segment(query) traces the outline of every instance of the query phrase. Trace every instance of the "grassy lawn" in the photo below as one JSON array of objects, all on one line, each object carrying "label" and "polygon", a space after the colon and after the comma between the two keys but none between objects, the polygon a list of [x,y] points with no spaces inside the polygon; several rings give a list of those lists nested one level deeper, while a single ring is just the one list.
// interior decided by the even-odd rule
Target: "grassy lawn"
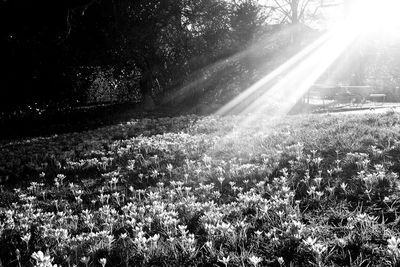
[{"label": "grassy lawn", "polygon": [[382,114],[334,115],[306,115],[272,119],[258,119],[256,123],[243,124],[244,117],[211,117],[185,116],[172,118],[138,119],[125,123],[89,131],[23,140],[1,145],[0,150],[0,259],[3,266],[155,266],[396,266],[400,260],[400,218],[397,214],[400,208],[400,115],[392,112]]}]

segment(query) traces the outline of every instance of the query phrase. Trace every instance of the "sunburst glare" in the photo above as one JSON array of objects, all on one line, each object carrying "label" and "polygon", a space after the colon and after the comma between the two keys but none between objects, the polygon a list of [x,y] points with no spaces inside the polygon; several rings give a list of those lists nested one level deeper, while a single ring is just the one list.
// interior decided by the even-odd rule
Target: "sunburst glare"
[{"label": "sunburst glare", "polygon": [[349,7],[347,20],[346,24],[355,28],[360,32],[364,34],[368,34],[375,33],[381,31],[388,33],[395,34],[398,30],[400,26],[400,19],[398,15],[398,11],[400,10],[400,1],[396,0],[357,0]]},{"label": "sunburst glare", "polygon": [[[307,92],[312,86],[343,53],[348,50],[353,43],[361,36],[369,38],[374,38],[373,34],[382,28],[389,32],[399,26],[400,22],[395,13],[400,4],[397,1],[391,0],[378,1],[375,0],[357,1],[347,9],[347,17],[314,42],[285,63],[274,70],[245,90],[239,95],[216,112],[219,115],[247,113],[259,114],[259,116],[271,115],[276,116],[286,115]],[[246,122],[251,122],[258,119],[258,115],[246,116]]]}]

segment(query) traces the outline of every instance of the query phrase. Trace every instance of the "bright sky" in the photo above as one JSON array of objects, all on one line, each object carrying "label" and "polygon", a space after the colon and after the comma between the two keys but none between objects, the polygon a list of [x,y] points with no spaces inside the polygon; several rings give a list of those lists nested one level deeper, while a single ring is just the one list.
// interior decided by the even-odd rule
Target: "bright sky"
[{"label": "bright sky", "polygon": [[[245,114],[249,112],[262,116],[269,107],[276,106],[275,115],[281,116],[286,114],[323,74],[358,38],[362,37],[366,40],[385,39],[393,39],[393,34],[399,34],[400,30],[400,16],[397,14],[400,9],[400,0],[354,0],[354,6],[345,12],[348,14],[345,19],[343,7],[340,6],[342,19],[319,38],[296,55],[252,85],[219,110],[216,114],[225,114],[241,112]],[[249,116],[246,123],[253,123],[259,119],[255,116]],[[241,105],[245,102],[245,106]]]},{"label": "bright sky", "polygon": [[[308,22],[312,27],[317,28],[330,28],[335,22],[343,17],[343,0],[311,0],[308,4],[309,10],[312,14],[318,9],[317,15],[321,15],[321,19],[317,21],[313,20]],[[265,5],[269,6],[278,7],[277,3],[275,2],[279,2],[283,7],[286,0],[258,0],[259,3]],[[276,23],[280,21],[279,17],[277,17],[272,19],[271,23]],[[300,0],[300,6],[308,0]],[[281,15],[278,11],[276,16],[282,16]],[[320,5],[323,4],[323,7]]]},{"label": "bright sky", "polygon": [[[359,26],[369,30],[373,28],[390,32],[393,34],[400,29],[400,18],[398,14],[400,7],[400,0],[354,0],[350,20],[346,23],[355,24],[360,24]],[[310,14],[311,13],[318,9],[318,15],[321,15],[321,19],[316,21],[315,19],[306,22],[311,26],[317,28],[330,28],[344,19],[344,0],[312,0],[308,4]],[[279,2],[284,7],[288,0],[258,0],[261,4],[278,7],[277,2]],[[279,22],[279,17],[277,17],[272,19],[271,23]],[[302,6],[302,4],[307,2],[307,0],[298,0],[300,1],[299,5]],[[290,10],[289,6],[286,10]],[[276,15],[279,16],[279,11]]]}]

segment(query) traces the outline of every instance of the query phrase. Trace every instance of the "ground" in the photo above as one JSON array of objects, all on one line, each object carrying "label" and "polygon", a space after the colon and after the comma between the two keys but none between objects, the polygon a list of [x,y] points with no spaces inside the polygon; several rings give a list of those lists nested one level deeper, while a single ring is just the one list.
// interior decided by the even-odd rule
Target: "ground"
[{"label": "ground", "polygon": [[50,266],[51,262],[64,266],[140,266],[293,266],[397,266],[400,255],[398,246],[400,242],[399,211],[400,182],[398,176],[400,169],[400,115],[393,108],[381,111],[367,109],[361,113],[351,114],[336,113],[279,117],[225,116],[189,116],[134,119],[128,122],[87,131],[27,139],[5,143],[0,147],[0,175],[2,187],[0,206],[0,242],[7,245],[0,248],[0,260],[4,266],[33,265]]}]

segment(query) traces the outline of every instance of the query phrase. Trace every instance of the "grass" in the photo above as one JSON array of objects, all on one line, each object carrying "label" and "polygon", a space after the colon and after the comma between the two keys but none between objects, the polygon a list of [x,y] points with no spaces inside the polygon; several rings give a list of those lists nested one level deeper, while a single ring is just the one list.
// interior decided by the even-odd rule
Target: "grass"
[{"label": "grass", "polygon": [[66,108],[52,108],[44,109],[32,107],[29,112],[18,111],[3,113],[0,112],[0,127],[2,130],[0,133],[0,145],[10,140],[32,137],[49,136],[56,134],[63,134],[78,131],[83,131],[95,129],[100,127],[109,126],[119,122],[126,122],[132,118],[155,117],[161,117],[165,114],[177,114],[177,110],[172,110],[164,106],[160,106],[157,110],[151,111],[144,111],[140,104],[127,102],[129,103],[107,103],[88,106],[73,106]]},{"label": "grass", "polygon": [[84,132],[28,139],[2,145],[0,149],[0,244],[0,261],[5,266],[138,266],[390,266],[399,265],[400,222],[399,207],[400,186],[398,175],[400,168],[400,115],[395,113],[363,115],[324,115],[294,116],[272,120],[265,118],[245,127],[240,126],[241,116],[217,117],[180,116],[172,118],[136,119],[126,123]]}]

